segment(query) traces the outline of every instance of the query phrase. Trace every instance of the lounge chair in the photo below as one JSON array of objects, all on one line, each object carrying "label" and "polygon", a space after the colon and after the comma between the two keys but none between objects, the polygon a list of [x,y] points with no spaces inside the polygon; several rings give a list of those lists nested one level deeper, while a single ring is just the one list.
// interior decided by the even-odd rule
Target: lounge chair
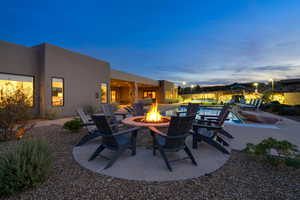
[{"label": "lounge chair", "polygon": [[185,111],[179,111],[177,112],[177,116],[181,116],[183,114],[186,116],[196,116],[198,111],[199,111],[200,106],[198,105],[200,104],[193,103],[189,103],[187,107],[187,110]]},{"label": "lounge chair", "polygon": [[88,133],[82,138],[76,146],[80,146],[97,137],[100,136],[100,135],[94,123],[89,117],[83,110],[82,108],[78,108],[77,110],[77,114],[78,114],[83,124],[87,129]]},{"label": "lounge chair", "polygon": [[197,122],[193,124],[193,148],[197,150],[198,144],[198,142],[206,142],[206,143],[211,145],[220,151],[224,153],[229,154],[229,152],[226,148],[230,145],[218,134],[220,133],[228,137],[233,138],[232,135],[227,132],[223,129],[223,125],[229,113],[229,107],[222,109],[223,111],[219,118],[215,121],[211,120],[198,120]]},{"label": "lounge chair", "polygon": [[[132,155],[133,157],[136,153],[136,142],[137,132],[140,128],[141,127],[136,127],[125,130],[124,130],[113,132],[112,128],[109,124],[106,117],[103,115],[92,115],[92,118],[94,122],[98,129],[99,133],[102,137],[101,145],[99,145],[99,146],[90,157],[89,160],[90,161],[94,160],[104,149],[108,149],[115,152],[113,156],[110,158],[104,157],[106,156],[100,156],[102,157],[109,160],[108,164],[103,168],[106,169],[112,166],[116,160],[120,157],[122,153],[128,149],[132,149]],[[128,136],[129,133],[132,133],[131,137]]]},{"label": "lounge chair", "polygon": [[168,169],[172,172],[172,168],[170,164],[171,161],[169,161],[166,155],[166,152],[177,152],[183,150],[185,151],[188,157],[182,158],[183,159],[173,160],[174,161],[176,161],[186,159],[191,159],[192,163],[197,166],[197,163],[190,150],[185,143],[186,137],[190,135],[190,133],[195,116],[178,117],[172,116],[174,117],[171,117],[170,125],[169,125],[167,133],[163,133],[163,132],[153,127],[150,127],[151,133],[153,137],[153,154],[155,157],[157,149],[160,153],[166,164]]},{"label": "lounge chair", "polygon": [[259,110],[260,107],[262,103],[262,99],[255,99],[252,103],[252,105],[250,100],[250,104],[237,104],[238,107],[242,109],[258,110]]}]

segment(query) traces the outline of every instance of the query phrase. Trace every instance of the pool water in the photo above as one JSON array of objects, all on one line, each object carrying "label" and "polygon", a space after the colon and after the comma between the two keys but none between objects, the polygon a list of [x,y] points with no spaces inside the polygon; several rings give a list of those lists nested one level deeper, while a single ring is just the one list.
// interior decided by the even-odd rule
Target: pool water
[{"label": "pool water", "polygon": [[[196,119],[201,119],[200,115],[209,115],[218,116],[221,111],[222,107],[200,107],[200,108],[197,114]],[[236,115],[232,112],[230,112],[225,122],[226,123],[233,123],[244,124],[244,121],[241,119]],[[168,110],[161,114],[168,116],[176,116],[176,113],[179,111],[186,111],[186,106],[182,106]]]}]

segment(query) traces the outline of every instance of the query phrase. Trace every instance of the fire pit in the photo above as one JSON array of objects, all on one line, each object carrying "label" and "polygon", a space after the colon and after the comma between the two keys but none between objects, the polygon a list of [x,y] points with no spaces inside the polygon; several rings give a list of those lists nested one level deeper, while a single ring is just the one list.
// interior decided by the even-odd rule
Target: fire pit
[{"label": "fire pit", "polygon": [[158,110],[158,105],[157,103],[153,103],[148,113],[147,112],[145,116],[140,116],[130,117],[123,120],[122,122],[125,124],[133,126],[155,127],[165,127],[169,125],[170,117],[161,116]]}]

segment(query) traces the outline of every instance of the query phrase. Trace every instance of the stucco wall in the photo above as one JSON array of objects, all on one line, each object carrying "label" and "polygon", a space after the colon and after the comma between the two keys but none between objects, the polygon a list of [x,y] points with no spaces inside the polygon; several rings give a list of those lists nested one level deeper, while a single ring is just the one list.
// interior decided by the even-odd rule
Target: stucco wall
[{"label": "stucco wall", "polygon": [[110,96],[109,92],[110,84],[110,67],[109,63],[92,58],[91,57],[72,52],[65,49],[48,44],[44,44],[45,57],[44,66],[43,65],[45,76],[45,85],[43,89],[45,90],[45,112],[53,108],[51,105],[51,77],[60,77],[64,78],[64,107],[59,107],[61,116],[66,116],[75,114],[76,110],[79,106],[84,106],[88,105],[93,106],[99,106],[99,99],[96,99],[97,93],[100,98],[100,83],[107,83],[108,87],[108,101],[110,101]]},{"label": "stucco wall", "polygon": [[29,47],[27,47],[10,43],[0,40],[0,73],[6,73],[20,75],[26,75],[34,77],[34,113],[38,114],[39,110],[39,89],[40,91],[39,82],[39,50]]}]

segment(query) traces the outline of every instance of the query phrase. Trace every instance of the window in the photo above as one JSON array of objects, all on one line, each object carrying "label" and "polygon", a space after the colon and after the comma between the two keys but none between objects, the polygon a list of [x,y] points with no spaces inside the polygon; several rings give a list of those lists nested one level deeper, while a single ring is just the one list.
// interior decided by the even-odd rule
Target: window
[{"label": "window", "polygon": [[52,78],[52,106],[64,106],[64,79],[62,78]]},{"label": "window", "polygon": [[107,83],[101,83],[101,92],[100,90],[101,98],[100,99],[101,103],[108,103],[107,100]]},{"label": "window", "polygon": [[16,75],[0,73],[0,101],[2,96],[3,97],[7,95],[11,95],[14,94],[15,91],[19,90],[27,96],[29,101],[29,103],[32,107],[34,104],[34,78],[31,76]]},{"label": "window", "polygon": [[115,103],[117,100],[117,91],[115,90],[111,90],[111,103]]},{"label": "window", "polygon": [[156,91],[150,90],[148,91],[144,91],[144,98],[148,98],[155,99],[156,97]]}]

